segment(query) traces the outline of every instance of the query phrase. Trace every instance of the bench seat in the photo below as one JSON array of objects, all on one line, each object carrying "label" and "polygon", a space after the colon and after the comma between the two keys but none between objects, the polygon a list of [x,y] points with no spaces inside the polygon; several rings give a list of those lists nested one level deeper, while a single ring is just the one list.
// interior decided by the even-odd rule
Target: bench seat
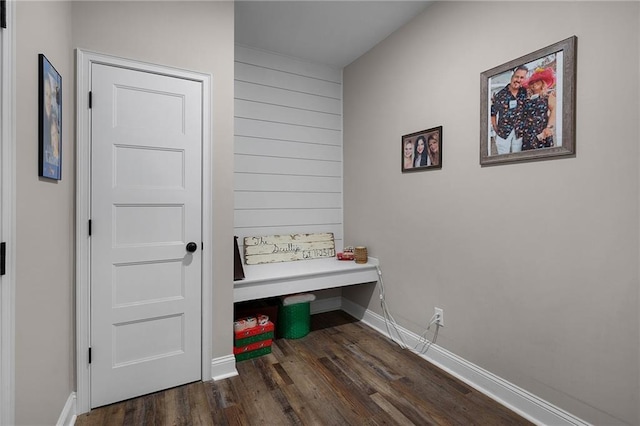
[{"label": "bench seat", "polygon": [[234,302],[238,302],[312,291],[346,286],[378,281],[377,267],[379,263],[377,259],[369,257],[367,264],[358,264],[353,261],[340,261],[334,258],[326,258],[254,265],[244,265],[245,279],[234,282]]}]

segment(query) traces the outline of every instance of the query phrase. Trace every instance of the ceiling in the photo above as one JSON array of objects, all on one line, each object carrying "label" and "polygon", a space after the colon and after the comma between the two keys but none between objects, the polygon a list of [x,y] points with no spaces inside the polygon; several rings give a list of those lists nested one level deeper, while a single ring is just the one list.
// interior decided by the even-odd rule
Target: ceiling
[{"label": "ceiling", "polygon": [[345,67],[420,13],[432,2],[426,1],[273,1],[235,1],[235,43],[258,48],[339,68]]}]

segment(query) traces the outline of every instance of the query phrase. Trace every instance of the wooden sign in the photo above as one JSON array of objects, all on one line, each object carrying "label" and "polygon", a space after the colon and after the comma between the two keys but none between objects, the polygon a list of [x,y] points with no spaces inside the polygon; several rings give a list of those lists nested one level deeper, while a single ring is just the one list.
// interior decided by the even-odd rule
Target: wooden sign
[{"label": "wooden sign", "polygon": [[249,237],[244,237],[245,255],[245,264],[250,265],[292,261],[331,257],[335,257],[335,246],[333,233],[315,233],[313,234],[302,234],[280,235]]}]

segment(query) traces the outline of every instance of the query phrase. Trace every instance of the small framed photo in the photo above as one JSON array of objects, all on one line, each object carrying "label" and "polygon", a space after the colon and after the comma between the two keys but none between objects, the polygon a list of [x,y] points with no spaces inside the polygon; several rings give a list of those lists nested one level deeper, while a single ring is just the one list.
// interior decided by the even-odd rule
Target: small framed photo
[{"label": "small framed photo", "polygon": [[39,157],[38,162],[39,176],[56,180],[61,180],[62,162],[62,77],[43,54],[39,54],[39,101],[38,105],[39,113]]},{"label": "small framed photo", "polygon": [[401,169],[403,173],[431,169],[440,169],[442,166],[442,143],[443,139],[442,126],[432,128],[402,136],[401,141]]},{"label": "small framed photo", "polygon": [[576,50],[577,38],[574,36],[481,73],[480,165],[488,165],[520,161],[542,160],[575,154],[575,140]]}]

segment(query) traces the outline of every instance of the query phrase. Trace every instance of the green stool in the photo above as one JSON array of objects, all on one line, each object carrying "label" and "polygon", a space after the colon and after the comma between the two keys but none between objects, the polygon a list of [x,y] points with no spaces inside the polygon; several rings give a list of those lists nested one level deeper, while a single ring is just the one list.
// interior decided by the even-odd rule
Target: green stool
[{"label": "green stool", "polygon": [[278,316],[278,336],[283,338],[294,339],[301,338],[307,335],[310,330],[310,302],[303,302],[289,305],[280,305]]}]

